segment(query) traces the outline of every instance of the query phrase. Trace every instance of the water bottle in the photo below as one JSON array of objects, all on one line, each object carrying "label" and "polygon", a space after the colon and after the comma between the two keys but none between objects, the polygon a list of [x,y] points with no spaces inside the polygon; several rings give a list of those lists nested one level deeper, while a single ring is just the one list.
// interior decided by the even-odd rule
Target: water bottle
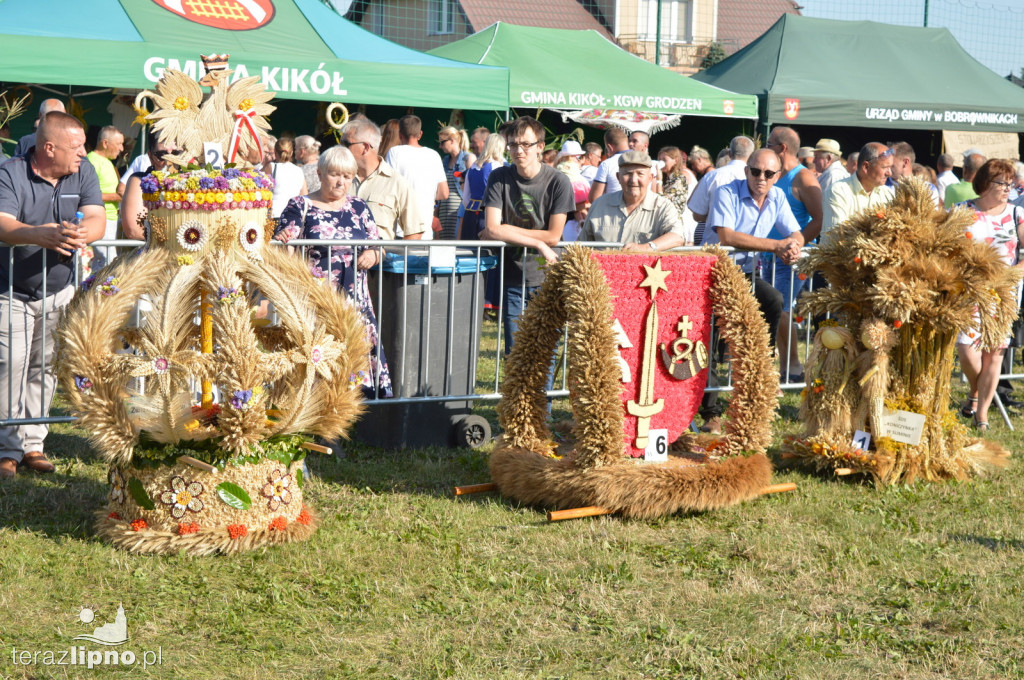
[{"label": "water bottle", "polygon": [[[74,218],[68,221],[72,225],[79,226],[84,218],[84,214],[80,211],[76,211]],[[66,263],[71,261],[73,256],[59,254],[59,262]]]}]

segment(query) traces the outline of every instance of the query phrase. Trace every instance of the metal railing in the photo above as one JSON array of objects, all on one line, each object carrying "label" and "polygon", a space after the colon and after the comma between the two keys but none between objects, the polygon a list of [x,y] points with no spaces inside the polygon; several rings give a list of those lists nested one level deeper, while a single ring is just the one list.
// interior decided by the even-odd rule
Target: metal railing
[{"label": "metal railing", "polygon": [[[389,241],[371,240],[331,241],[297,239],[288,243],[304,256],[309,248],[326,247],[351,251],[353,262],[364,248],[384,249],[386,260],[369,274],[369,288],[376,319],[376,334],[385,348],[402,347],[401,356],[386,356],[388,363],[400,367],[398,376],[392,371],[393,397],[372,396],[366,400],[370,408],[384,404],[409,404],[439,402],[492,402],[500,399],[504,355],[504,297],[506,282],[526,288],[526,272],[509,272],[506,257],[511,246],[499,241]],[[73,422],[72,416],[55,415],[27,416],[23,404],[13,404],[15,372],[8,370],[5,379],[9,399],[0,409],[0,427]],[[800,364],[805,363],[812,335],[810,320],[783,328],[787,345],[800,347]],[[568,396],[567,371],[569,359],[561,348],[556,370],[557,383],[548,392],[549,399]],[[806,383],[788,378],[798,375],[788,355],[780,358],[781,390],[801,390]],[[773,283],[778,262],[770,255],[750,271],[752,289],[756,275]],[[8,253],[8,293],[0,299],[8,311],[19,302],[13,295],[14,247]],[[731,379],[725,368],[721,385],[707,387],[707,392],[731,392]],[[493,323],[484,322],[484,300],[490,293],[495,309]],[[102,240],[93,245],[127,247],[142,245],[140,241]],[[14,317],[10,313],[0,323],[9,338],[14,336]],[[47,291],[39,312],[45,318],[54,295]],[[53,394],[42,391],[38,412],[45,412]],[[0,348],[6,366],[11,366],[12,343]],[[1000,377],[1011,380],[1024,379],[1024,371],[1015,370]],[[593,248],[617,248],[618,243],[587,243]],[[799,282],[795,270],[789,270],[790,290]],[[44,333],[38,342],[52,348],[53,339]],[[671,252],[699,252],[700,248],[688,247]],[[488,293],[487,277],[498,277]],[[43,264],[55,254],[43,250]],[[373,375],[375,388],[380,386],[380,373]],[[1003,405],[997,398],[996,406],[1007,418]],[[716,345],[714,325],[709,349]],[[807,290],[813,289],[813,279],[806,280]],[[488,375],[486,382],[479,379],[482,374]]]}]

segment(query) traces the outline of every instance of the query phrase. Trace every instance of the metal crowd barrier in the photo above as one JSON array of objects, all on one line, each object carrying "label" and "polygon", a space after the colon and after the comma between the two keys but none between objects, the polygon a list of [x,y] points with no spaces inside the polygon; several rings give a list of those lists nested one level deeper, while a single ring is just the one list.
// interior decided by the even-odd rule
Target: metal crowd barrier
[{"label": "metal crowd barrier", "polygon": [[[431,263],[451,262],[453,248],[455,257],[470,261],[470,270],[479,270],[487,258],[497,258],[496,265],[489,271],[470,277],[472,314],[479,312],[484,303],[487,276],[496,276],[499,282],[495,298],[497,316],[492,325],[470,325],[470,346],[455,346],[450,342],[439,348],[431,347],[431,325],[439,323],[428,314],[422,329],[425,346],[421,346],[422,353],[442,352],[445,369],[439,377],[429,360],[421,365],[417,385],[396,384],[391,399],[369,398],[367,402],[370,408],[383,404],[411,404],[431,402],[491,402],[499,400],[503,359],[505,254],[510,245],[497,241],[393,241],[365,240],[331,241],[296,239],[288,243],[304,256],[307,249],[317,246],[352,249],[354,259],[365,248],[382,249],[406,278],[411,266],[425,256],[429,272],[415,285],[424,287],[419,296],[420,308],[432,309],[439,296],[445,308],[443,323],[449,339],[458,325],[466,322],[460,315],[453,284],[436,291]],[[371,296],[374,300],[378,339],[397,332],[406,338],[411,323],[422,321],[410,318],[410,285],[402,285],[399,303],[402,313],[396,328],[390,328],[384,305],[387,273],[378,271],[371,276]],[[794,327],[793,322],[783,329],[789,344],[798,343],[801,348],[800,365],[806,361],[812,331],[810,319]],[[547,394],[550,399],[568,396],[566,342],[561,342],[556,370],[557,381]],[[450,368],[463,357],[474,355],[473,348],[479,349],[471,372],[471,389],[458,389]],[[47,414],[40,417],[0,417],[0,426],[61,423],[74,421],[73,417]],[[804,380],[789,380],[790,376],[797,375],[788,357],[780,357],[781,390],[799,390],[806,386]],[[753,290],[753,277],[759,275],[772,284],[777,263],[770,254],[750,275]],[[6,416],[13,411],[14,375],[9,370],[5,376],[8,400],[0,400],[1,416]],[[119,239],[96,241],[94,246],[138,247],[142,242]],[[730,392],[732,388],[730,376],[724,371],[721,385],[708,387],[707,392]],[[478,378],[481,364],[493,362],[493,375],[484,385]],[[1,323],[10,339],[13,332],[13,317],[9,314]],[[1024,373],[1018,370],[1002,375],[1001,379],[1018,380],[1024,378]],[[615,243],[586,243],[593,248],[616,248],[622,245]],[[38,412],[44,410],[50,396],[43,391]],[[3,359],[10,366],[12,346],[8,342]],[[11,247],[8,262],[9,273],[13,271],[14,251]],[[2,300],[10,310],[13,296],[10,292]],[[686,247],[672,252],[698,252],[700,248]],[[13,292],[13,273],[8,274],[8,290]],[[47,347],[54,339],[45,336],[39,341]],[[996,404],[1008,423],[1005,410],[998,398]],[[44,250],[44,263],[56,254]],[[807,279],[805,289],[813,290],[813,279]],[[791,284],[797,282],[796,271],[791,270]],[[427,394],[417,387],[429,384]],[[41,312],[44,318],[47,311],[45,299]],[[716,345],[713,329],[710,347]],[[754,260],[765,254],[753,253]],[[525,273],[519,281],[524,288]],[[80,283],[76,266],[76,286]],[[378,384],[379,376],[374,376],[374,385]]]}]

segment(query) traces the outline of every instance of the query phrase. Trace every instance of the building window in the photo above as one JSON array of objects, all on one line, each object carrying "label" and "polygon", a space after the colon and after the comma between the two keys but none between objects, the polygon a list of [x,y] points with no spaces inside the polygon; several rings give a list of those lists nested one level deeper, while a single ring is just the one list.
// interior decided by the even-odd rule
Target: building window
[{"label": "building window", "polygon": [[688,42],[692,40],[690,28],[690,0],[638,0],[638,39],[644,41],[656,41],[658,32],[658,6],[661,5],[661,38],[663,42]]},{"label": "building window", "polygon": [[428,0],[429,14],[428,18],[429,24],[429,33],[432,35],[447,35],[455,32],[455,20],[457,0]]}]

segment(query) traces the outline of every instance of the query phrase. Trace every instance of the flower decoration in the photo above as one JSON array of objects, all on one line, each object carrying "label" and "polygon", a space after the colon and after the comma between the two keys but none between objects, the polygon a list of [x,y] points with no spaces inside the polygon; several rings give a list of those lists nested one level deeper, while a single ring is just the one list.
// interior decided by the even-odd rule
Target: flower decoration
[{"label": "flower decoration", "polygon": [[246,410],[251,406],[251,402],[253,396],[253,392],[252,388],[247,390],[235,390],[231,399],[231,406],[237,410]]},{"label": "flower decoration", "polygon": [[126,483],[124,478],[120,471],[116,467],[112,467],[108,474],[108,481],[110,485],[110,499],[119,504],[123,504],[125,499],[125,493]]},{"label": "flower decoration", "polygon": [[122,519],[119,513],[115,512],[112,512],[107,515],[108,519],[118,520]]},{"label": "flower decoration", "polygon": [[307,526],[312,523],[312,516],[304,504],[301,510],[295,521],[302,525]]},{"label": "flower decoration", "polygon": [[178,96],[175,100],[173,105],[175,110],[182,111],[186,110],[189,106],[189,100],[185,97]]},{"label": "flower decoration", "polygon": [[152,367],[154,372],[159,375],[166,374],[170,368],[170,361],[166,357],[158,356],[152,362]]},{"label": "flower decoration", "polygon": [[235,540],[247,536],[248,532],[248,527],[244,524],[235,524],[226,526],[230,539]]},{"label": "flower decoration", "polygon": [[171,489],[163,492],[160,497],[161,503],[171,506],[170,515],[176,519],[180,518],[185,514],[186,510],[197,513],[203,510],[204,504],[200,497],[204,491],[203,485],[198,481],[187,482],[180,476],[174,476],[171,481]]},{"label": "flower decoration", "polygon": [[88,377],[76,375],[74,378],[75,385],[78,390],[84,394],[89,393],[93,387],[93,382]]},{"label": "flower decoration", "polygon": [[243,111],[247,111],[255,106],[255,102],[253,98],[249,97],[242,100],[239,105],[239,109]]},{"label": "flower decoration", "polygon": [[194,264],[195,260],[193,256],[185,254],[186,255],[178,255],[176,259],[178,266],[186,266]]},{"label": "flower decoration", "polygon": [[110,276],[105,279],[98,287],[99,292],[106,296],[112,296],[121,291],[118,285],[120,281],[118,278]]},{"label": "flower decoration", "polygon": [[283,473],[280,469],[276,469],[268,478],[268,483],[264,485],[261,491],[261,495],[268,498],[268,508],[272,511],[276,511],[282,504],[287,505],[291,500],[291,493],[290,488],[293,478],[290,473]]},{"label": "flower decoration", "polygon": [[274,531],[284,531],[287,527],[287,519],[281,516],[277,516],[270,522],[269,526],[269,530]]},{"label": "flower decoration", "polygon": [[242,247],[247,253],[252,254],[257,252],[264,235],[262,226],[255,222],[250,222],[245,224],[239,233],[239,240]]},{"label": "flower decoration", "polygon": [[81,281],[80,286],[83,291],[89,291],[95,283],[96,277],[96,273],[92,273],[87,277]]},{"label": "flower decoration", "polygon": [[244,299],[244,293],[233,287],[218,286],[217,300],[222,304],[229,304],[234,301]]},{"label": "flower decoration", "polygon": [[145,520],[140,518],[132,521],[130,525],[133,531],[137,532],[142,530],[148,528],[148,524]]},{"label": "flower decoration", "polygon": [[187,251],[196,252],[202,249],[206,243],[207,239],[206,231],[204,226],[201,222],[194,220],[190,220],[181,224],[177,232],[177,238],[179,245]]},{"label": "flower decoration", "polygon": [[178,523],[178,535],[186,535],[196,533],[198,532],[200,528],[199,523]]},{"label": "flower decoration", "polygon": [[310,353],[310,361],[314,364],[320,363],[323,359],[323,351],[319,345],[313,347]]}]

